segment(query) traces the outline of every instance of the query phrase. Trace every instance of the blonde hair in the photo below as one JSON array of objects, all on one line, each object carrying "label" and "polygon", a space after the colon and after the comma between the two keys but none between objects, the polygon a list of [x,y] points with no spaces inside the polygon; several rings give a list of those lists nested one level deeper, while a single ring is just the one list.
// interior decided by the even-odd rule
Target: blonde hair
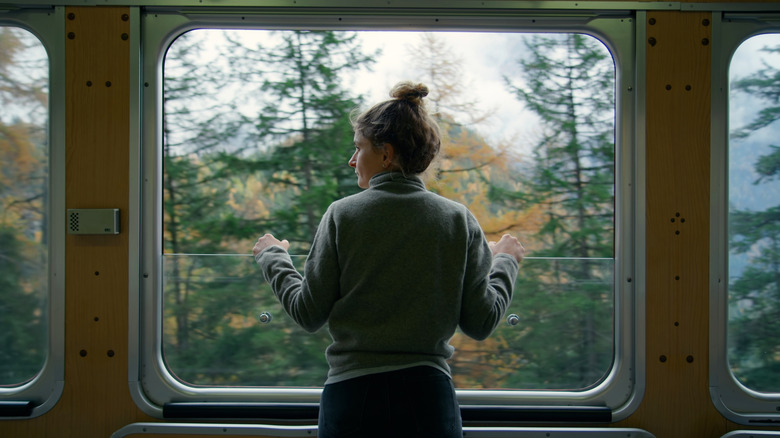
[{"label": "blonde hair", "polygon": [[400,170],[406,174],[421,174],[426,170],[440,150],[441,142],[439,126],[426,110],[423,98],[429,94],[428,88],[424,84],[404,81],[395,85],[390,92],[392,99],[379,103],[357,115],[353,112],[351,119],[353,129],[371,142],[373,146],[379,148],[388,143],[393,146]]}]

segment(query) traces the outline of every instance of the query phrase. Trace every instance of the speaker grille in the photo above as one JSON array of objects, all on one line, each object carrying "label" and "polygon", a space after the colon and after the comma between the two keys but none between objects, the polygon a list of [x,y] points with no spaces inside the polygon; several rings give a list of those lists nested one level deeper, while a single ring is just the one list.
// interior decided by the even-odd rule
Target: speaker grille
[{"label": "speaker grille", "polygon": [[79,213],[77,212],[71,212],[69,216],[69,227],[71,232],[78,232],[79,230]]}]

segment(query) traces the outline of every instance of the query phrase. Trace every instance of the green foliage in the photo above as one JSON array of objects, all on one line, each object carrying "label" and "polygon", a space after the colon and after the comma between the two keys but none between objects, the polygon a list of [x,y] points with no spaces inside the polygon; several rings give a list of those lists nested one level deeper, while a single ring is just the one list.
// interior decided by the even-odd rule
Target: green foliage
[{"label": "green foliage", "polygon": [[0,385],[18,385],[34,377],[41,370],[47,354],[48,310],[48,266],[47,261],[48,229],[48,147],[46,139],[48,84],[47,58],[42,45],[30,32],[0,25],[0,146]]},{"label": "green foliage", "polygon": [[35,264],[41,262],[37,254],[33,254],[32,261],[29,252],[36,250],[35,245],[25,248],[29,243],[23,241],[18,229],[0,226],[0,385],[18,384],[29,380],[41,370],[46,354],[46,322],[47,316],[43,305],[46,301],[46,282],[39,279],[46,278],[46,265]]},{"label": "green foliage", "polygon": [[[353,170],[346,165],[353,148],[348,112],[362,100],[341,89],[343,74],[370,64],[351,33],[293,32],[258,34],[255,39],[228,34],[224,51],[227,68],[217,69],[222,61],[203,62],[195,43],[201,35],[188,36],[196,47],[172,47],[186,58],[175,63],[185,76],[166,74],[166,107],[173,111],[166,114],[165,197],[165,291],[164,338],[165,358],[171,370],[183,381],[199,385],[318,386],[328,373],[323,353],[330,340],[325,329],[312,336],[296,326],[284,313],[250,257],[224,254],[247,253],[256,237],[267,232],[294,242],[292,253],[305,254],[323,212],[332,201],[358,191]],[[460,387],[573,389],[591,386],[599,381],[612,364],[612,226],[614,69],[606,51],[578,35],[562,39],[536,39],[528,45],[535,52],[524,73],[538,89],[512,89],[544,119],[545,137],[536,149],[537,165],[517,166],[473,131],[452,119],[450,112],[469,114],[469,104],[459,100],[453,78],[437,68],[429,71],[437,84],[448,85],[434,99],[448,141],[433,189],[467,204],[483,222],[499,229],[509,221],[540,216],[535,255],[565,257],[524,262],[514,306],[522,321],[518,327],[502,326],[492,338],[479,344],[456,334],[456,355],[450,361]],[[199,77],[218,82],[221,92],[232,93],[241,84],[226,104],[199,94],[212,85],[187,76],[206,69]],[[233,114],[208,117],[198,108],[231,109]],[[432,46],[438,54],[449,53],[430,37],[416,51]],[[544,58],[548,51],[565,47],[567,59]],[[257,315],[266,310],[275,317],[268,326],[257,321]],[[487,201],[483,188],[491,185],[499,196]],[[563,83],[552,75],[569,74]],[[434,59],[427,65],[446,65]]]},{"label": "green foliage", "polygon": [[491,190],[492,200],[521,208],[541,207],[542,222],[534,239],[534,256],[559,258],[554,261],[524,262],[516,290],[516,300],[522,303],[517,313],[529,330],[507,334],[516,338],[507,342],[522,351],[525,363],[510,380],[518,387],[582,388],[597,384],[612,364],[612,266],[594,258],[611,258],[613,249],[614,175],[614,66],[607,50],[593,38],[576,34],[533,36],[525,41],[530,53],[519,60],[523,78],[506,78],[509,89],[539,117],[543,130],[534,150],[534,166],[527,174],[517,174],[523,181],[523,193],[496,187]]},{"label": "green foliage", "polygon": [[[728,337],[729,360],[733,372],[741,382],[755,390],[770,392],[780,391],[777,378],[780,372],[780,289],[780,205],[766,205],[764,209],[757,210],[732,208],[728,218],[730,251],[736,256],[741,256],[747,260],[738,276],[730,279],[729,288],[729,314]],[[777,120],[780,113],[780,81],[780,72],[765,62],[764,68],[747,77],[734,81],[732,88],[733,92],[750,94],[760,109],[755,120],[744,127],[732,131],[732,153],[753,134],[763,129],[769,129]],[[774,145],[768,145],[768,152],[755,160],[754,169],[758,176],[753,185],[764,185],[763,190],[777,190],[777,179],[780,174],[780,148]],[[780,48],[763,48],[763,52],[771,55],[780,52]]]},{"label": "green foliage", "polygon": [[[251,258],[212,256],[208,254],[247,253],[258,236],[270,232],[294,243],[291,253],[306,252],[322,215],[332,201],[357,191],[353,170],[346,164],[353,148],[348,113],[358,102],[340,88],[342,73],[368,64],[372,60],[357,47],[353,33],[295,31],[263,34],[253,42],[231,35],[225,40],[227,67],[219,68],[219,61],[203,62],[203,35],[192,33],[172,47],[171,63],[181,75],[167,74],[166,85],[166,144],[164,161],[165,227],[166,268],[165,301],[165,358],[172,371],[184,381],[196,384],[289,385],[320,385],[325,376],[324,349],[329,343],[327,332],[313,338],[287,320]],[[276,319],[269,326],[258,324],[255,318],[262,309],[271,309]],[[237,89],[233,100],[215,93]],[[248,191],[256,185],[255,199]],[[180,256],[176,254],[207,254],[202,256]]]}]

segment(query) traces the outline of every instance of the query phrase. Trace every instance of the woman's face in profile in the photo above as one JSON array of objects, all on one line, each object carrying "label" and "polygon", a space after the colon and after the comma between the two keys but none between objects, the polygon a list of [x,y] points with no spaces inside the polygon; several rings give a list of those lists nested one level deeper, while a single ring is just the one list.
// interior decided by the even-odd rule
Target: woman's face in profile
[{"label": "woman's face in profile", "polygon": [[358,179],[358,186],[364,189],[368,188],[370,179],[375,175],[385,170],[382,165],[385,159],[385,155],[382,150],[378,150],[372,146],[371,142],[360,134],[359,132],[355,132],[354,139],[355,151],[349,161],[349,165],[354,168]]}]

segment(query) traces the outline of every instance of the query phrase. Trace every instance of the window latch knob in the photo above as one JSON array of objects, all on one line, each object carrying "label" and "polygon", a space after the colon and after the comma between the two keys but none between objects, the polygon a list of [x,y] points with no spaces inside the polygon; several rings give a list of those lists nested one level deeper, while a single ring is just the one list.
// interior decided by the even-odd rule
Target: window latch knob
[{"label": "window latch knob", "polygon": [[519,319],[518,315],[514,314],[510,314],[507,318],[507,324],[511,326],[514,326],[518,324],[519,323]]},{"label": "window latch knob", "polygon": [[267,323],[271,322],[272,318],[272,315],[268,312],[263,312],[259,314],[258,319],[261,323],[267,324]]}]

